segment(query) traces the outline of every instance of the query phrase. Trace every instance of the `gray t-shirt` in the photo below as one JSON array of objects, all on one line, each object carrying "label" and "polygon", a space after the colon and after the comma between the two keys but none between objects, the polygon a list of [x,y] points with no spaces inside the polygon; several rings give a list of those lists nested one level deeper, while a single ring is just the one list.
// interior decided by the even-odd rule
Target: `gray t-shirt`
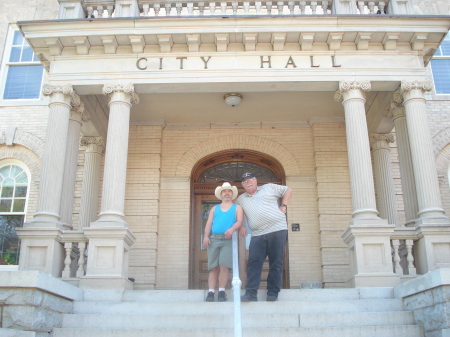
[{"label": "gray t-shirt", "polygon": [[286,215],[280,211],[277,201],[284,195],[288,187],[269,183],[258,188],[254,195],[250,195],[245,192],[237,199],[236,204],[242,206],[249,226],[252,231],[252,236],[258,236],[282,230],[287,230]]}]

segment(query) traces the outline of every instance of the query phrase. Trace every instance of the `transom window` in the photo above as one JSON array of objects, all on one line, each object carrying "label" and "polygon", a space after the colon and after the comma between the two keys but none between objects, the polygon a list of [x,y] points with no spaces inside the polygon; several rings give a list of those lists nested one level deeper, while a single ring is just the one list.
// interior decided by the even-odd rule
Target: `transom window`
[{"label": "transom window", "polygon": [[29,181],[28,174],[18,165],[9,164],[0,168],[1,195],[0,196],[0,265],[17,265],[19,260],[20,242],[15,229],[22,227],[24,221]]},{"label": "transom window", "polygon": [[260,165],[248,162],[229,162],[216,165],[204,171],[199,175],[198,182],[201,183],[211,183],[234,182],[240,182],[242,174],[246,172],[252,172],[258,180],[259,183],[278,182],[276,175],[269,169]]},{"label": "transom window", "polygon": [[450,36],[448,34],[436,52],[431,62],[431,66],[435,88],[437,94],[450,94]]},{"label": "transom window", "polygon": [[12,30],[12,38],[8,39],[8,42],[4,59],[7,61],[4,64],[6,71],[6,78],[3,91],[3,99],[39,99],[40,96],[43,72],[43,67],[29,45],[18,30]]}]

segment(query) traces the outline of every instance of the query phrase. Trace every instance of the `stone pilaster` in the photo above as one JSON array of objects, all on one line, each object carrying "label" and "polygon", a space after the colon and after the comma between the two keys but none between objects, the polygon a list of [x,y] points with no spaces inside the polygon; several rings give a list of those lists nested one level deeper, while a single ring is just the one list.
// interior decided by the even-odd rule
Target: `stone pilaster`
[{"label": "stone pilaster", "polygon": [[414,226],[417,215],[419,210],[418,206],[417,197],[411,154],[409,139],[409,135],[407,126],[405,110],[403,106],[403,98],[399,90],[394,93],[393,100],[389,109],[386,114],[387,117],[393,118],[395,128],[399,162],[400,173],[406,220],[405,226]]},{"label": "stone pilaster", "polygon": [[84,104],[81,102],[78,106],[73,106],[70,114],[67,143],[66,150],[67,148],[64,170],[62,194],[60,209],[60,222],[65,226],[71,228],[72,226],[72,217],[74,202],[74,195],[76,180],[76,175],[78,156],[80,134],[82,123],[88,120],[88,116],[84,111]]},{"label": "stone pilaster", "polygon": [[46,85],[43,88],[44,95],[51,96],[51,101],[49,105],[49,115],[47,133],[42,164],[40,185],[38,199],[37,212],[34,216],[34,220],[29,225],[35,227],[65,227],[59,225],[60,215],[60,202],[62,194],[62,190],[65,165],[69,122],[71,106],[75,106],[80,104],[80,99],[73,90],[71,85],[56,86]]},{"label": "stone pilaster", "polygon": [[393,134],[371,134],[370,138],[371,142],[375,179],[375,187],[377,195],[378,207],[379,214],[382,219],[387,219],[389,224],[394,224],[398,227],[398,215],[395,194],[394,183],[391,164],[389,143],[395,142]]},{"label": "stone pilaster", "polygon": [[82,187],[79,218],[79,230],[89,226],[91,222],[95,221],[97,217],[97,210],[99,198],[100,177],[101,163],[105,145],[104,138],[102,137],[84,137],[81,139],[81,143],[85,148],[85,157],[83,175]]},{"label": "stone pilaster", "polygon": [[104,94],[110,96],[110,101],[109,105],[110,109],[109,119],[103,183],[101,211],[96,226],[108,225],[112,221],[116,226],[122,222],[122,226],[127,226],[124,219],[124,207],[127,163],[128,145],[129,129],[130,111],[132,104],[140,103],[138,96],[134,91],[133,85],[105,85],[103,89]]},{"label": "stone pilaster", "polygon": [[421,224],[429,222],[436,223],[448,223],[449,221],[445,215],[442,206],[436,168],[431,139],[429,131],[426,109],[426,101],[424,97],[424,92],[432,90],[432,83],[429,81],[419,82],[402,82],[401,86],[401,90],[403,97],[410,144],[412,161],[419,208],[418,216],[418,220]]},{"label": "stone pilaster", "polygon": [[376,205],[369,141],[365,109],[365,91],[369,91],[371,87],[370,82],[340,82],[339,89],[335,95],[335,101],[341,101],[345,110],[346,132],[352,199],[353,211],[352,216],[356,219],[378,219]]}]

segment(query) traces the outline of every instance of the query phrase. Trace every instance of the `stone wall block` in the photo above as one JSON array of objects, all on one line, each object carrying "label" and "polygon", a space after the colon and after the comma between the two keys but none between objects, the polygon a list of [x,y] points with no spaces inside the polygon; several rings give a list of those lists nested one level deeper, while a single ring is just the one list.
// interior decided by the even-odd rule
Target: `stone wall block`
[{"label": "stone wall block", "polygon": [[5,289],[0,291],[0,301],[4,301],[5,305],[26,305],[39,306],[42,301],[43,293],[35,290],[29,289]]},{"label": "stone wall block", "polygon": [[55,327],[61,327],[62,321],[62,314],[44,309],[35,307],[15,306],[6,306],[3,310],[3,317],[2,324],[4,328],[10,328],[20,330],[30,330],[44,332],[50,332]]},{"label": "stone wall block", "polygon": [[450,286],[445,286],[441,287],[432,289],[432,292],[435,303],[450,302]]},{"label": "stone wall block", "polygon": [[449,316],[447,312],[447,308],[446,304],[442,303],[434,306],[431,306],[421,309],[423,317],[424,322],[423,326],[424,326],[425,331],[430,331],[443,329],[447,328],[447,324]]},{"label": "stone wall block", "polygon": [[410,310],[415,310],[415,309],[433,305],[434,301],[432,292],[431,291],[427,291],[425,292],[419,293],[413,296],[408,297],[404,298],[404,303],[405,309]]}]

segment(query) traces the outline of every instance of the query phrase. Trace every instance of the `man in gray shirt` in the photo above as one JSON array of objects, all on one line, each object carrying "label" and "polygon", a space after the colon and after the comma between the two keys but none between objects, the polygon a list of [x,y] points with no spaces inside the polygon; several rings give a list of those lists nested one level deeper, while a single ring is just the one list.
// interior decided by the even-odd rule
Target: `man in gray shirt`
[{"label": "man in gray shirt", "polygon": [[[247,282],[245,295],[241,297],[241,301],[246,302],[253,301],[257,301],[257,293],[260,283],[263,264],[266,258],[269,257],[269,272],[267,280],[267,301],[276,301],[281,287],[285,245],[287,240],[287,224],[286,220],[287,204],[289,203],[292,193],[292,189],[288,187],[274,184],[266,184],[260,187],[257,186],[257,179],[252,173],[248,172],[242,175],[241,180],[245,192],[237,199],[236,203],[242,207],[247,218],[248,225],[252,232],[252,236],[249,248],[249,258],[247,266]],[[247,234],[245,227],[241,227],[241,236],[246,236]],[[280,207],[277,203],[282,197]]]}]

